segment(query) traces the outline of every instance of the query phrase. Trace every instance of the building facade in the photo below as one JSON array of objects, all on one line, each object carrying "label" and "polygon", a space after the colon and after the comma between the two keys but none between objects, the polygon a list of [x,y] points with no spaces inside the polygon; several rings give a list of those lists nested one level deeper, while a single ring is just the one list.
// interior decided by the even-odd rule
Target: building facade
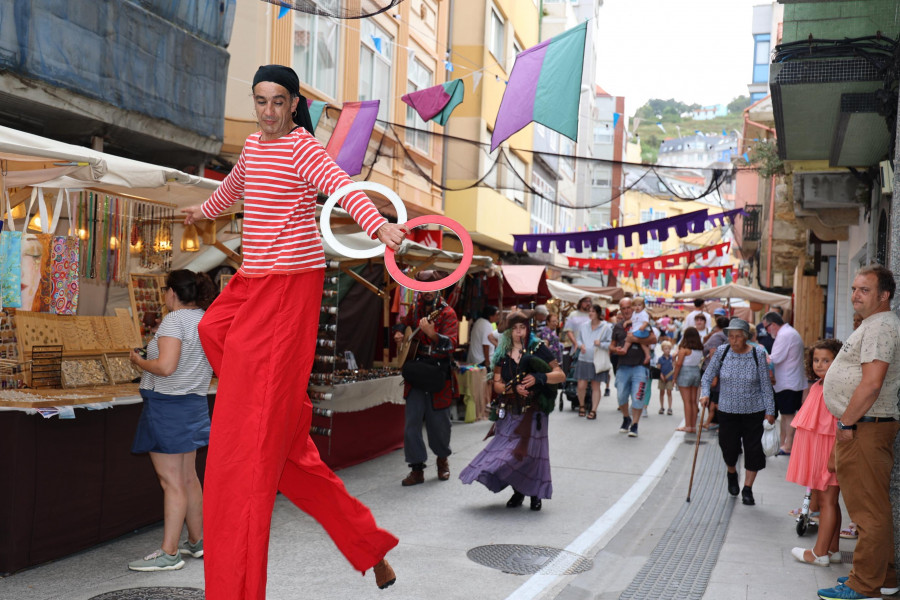
[{"label": "building facade", "polygon": [[[233,42],[229,48],[232,59],[228,74],[223,155],[235,161],[247,136],[257,130],[250,94],[250,83],[258,65],[279,64],[293,67],[300,77],[301,91],[308,99],[325,101],[328,105],[316,127],[316,137],[327,144],[344,102],[378,99],[380,103],[378,117],[364,162],[362,177],[393,189],[404,201],[410,217],[443,213],[443,195],[440,186],[443,178],[444,146],[439,135],[445,129],[432,122],[425,123],[399,98],[406,93],[446,82],[448,78],[445,62],[450,10],[449,3],[430,0],[403,2],[394,10],[363,19],[336,19],[293,10],[279,19],[280,7],[269,3],[252,0],[238,0]],[[340,0],[317,0],[328,8],[338,8]],[[379,203],[385,214],[394,213],[390,205]]]},{"label": "building facade", "polygon": [[751,80],[748,87],[751,104],[755,103],[769,94],[768,84],[769,78],[769,66],[772,49],[780,42],[784,9],[782,5],[775,2],[764,3],[753,7],[751,33],[753,37],[754,51]]},{"label": "building facade", "polygon": [[218,153],[222,145],[225,80],[236,0],[225,0],[213,3],[191,0],[175,3],[159,0],[35,0],[31,2],[0,2],[0,125],[105,152],[200,173],[207,161]]},{"label": "building facade", "polygon": [[[896,65],[884,64],[893,74],[893,83],[878,69],[878,52],[872,53],[863,37],[883,45],[886,53],[897,51],[893,42],[900,33],[895,2],[887,0],[852,1],[840,4],[840,19],[835,19],[836,4],[825,2],[799,2],[784,0],[783,44],[776,49],[769,75],[778,158],[783,162],[783,190],[785,204],[805,227],[803,270],[795,273],[794,283],[810,278],[826,299],[820,319],[808,325],[807,340],[828,335],[845,340],[852,330],[852,306],[849,301],[852,276],[861,265],[877,262],[896,270],[900,265],[900,251],[894,241],[900,231],[900,210],[893,198],[897,182],[897,126]],[[834,54],[827,41],[836,37],[845,41],[846,53]],[[768,219],[776,229],[779,223],[777,212]],[[891,39],[879,40],[878,34]]]},{"label": "building facade", "polygon": [[450,136],[477,141],[478,145],[456,146],[447,161],[445,180],[448,190],[445,195],[445,214],[463,225],[471,234],[477,252],[495,255],[512,250],[513,233],[531,231],[531,195],[522,189],[520,177],[530,182],[533,156],[534,125],[529,125],[509,138],[494,152],[489,152],[491,134],[516,54],[539,43],[539,2],[531,0],[470,0],[464,5],[458,2],[450,3],[450,58],[453,62],[457,78],[464,80],[466,101],[456,109],[445,130]]}]

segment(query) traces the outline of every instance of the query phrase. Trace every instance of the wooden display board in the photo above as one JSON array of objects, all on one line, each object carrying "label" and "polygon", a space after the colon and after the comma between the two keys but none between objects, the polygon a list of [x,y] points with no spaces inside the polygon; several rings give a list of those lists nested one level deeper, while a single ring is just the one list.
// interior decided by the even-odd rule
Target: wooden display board
[{"label": "wooden display board", "polygon": [[162,319],[166,312],[163,288],[166,280],[166,275],[158,274],[131,274],[128,288],[134,324],[140,334],[142,341],[138,346],[143,346],[153,337],[148,327],[144,325],[144,316],[151,313]]},{"label": "wooden display board", "polygon": [[19,311],[16,315],[16,334],[19,357],[29,357],[33,346],[63,345],[63,356],[100,355],[110,352],[126,352],[141,345],[140,340],[131,318],[126,309],[116,309],[116,317],[71,316]]}]

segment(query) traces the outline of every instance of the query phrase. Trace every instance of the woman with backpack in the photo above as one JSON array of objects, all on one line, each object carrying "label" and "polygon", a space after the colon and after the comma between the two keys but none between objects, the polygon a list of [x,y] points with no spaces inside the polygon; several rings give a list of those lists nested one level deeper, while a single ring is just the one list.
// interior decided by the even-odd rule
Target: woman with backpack
[{"label": "woman with backpack", "polygon": [[[734,317],[725,329],[729,342],[718,347],[701,380],[701,405],[708,406],[713,379],[718,378],[719,390],[718,416],[719,422],[719,443],[727,469],[728,491],[733,497],[741,493],[743,505],[755,505],[752,488],[757,472],[766,467],[766,458],[762,447],[763,419],[773,424],[775,420],[774,394],[764,351],[749,344],[750,326],[746,321]],[[743,490],[738,485],[737,462],[742,446],[744,453],[745,476]]]}]

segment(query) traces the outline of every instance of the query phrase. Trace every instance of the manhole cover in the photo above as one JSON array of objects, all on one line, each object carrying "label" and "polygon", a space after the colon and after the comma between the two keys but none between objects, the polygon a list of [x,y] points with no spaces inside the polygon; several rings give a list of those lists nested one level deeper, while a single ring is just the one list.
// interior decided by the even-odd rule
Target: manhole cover
[{"label": "manhole cover", "polygon": [[90,600],[204,600],[205,596],[204,590],[195,588],[175,587],[148,587],[144,588],[133,588],[109,592],[92,597]]},{"label": "manhole cover", "polygon": [[528,575],[540,572],[547,575],[565,575],[581,573],[590,570],[593,566],[593,561],[577,554],[552,547],[521,545],[506,545],[501,544],[481,546],[471,549],[466,553],[469,559],[479,564],[511,574]]}]

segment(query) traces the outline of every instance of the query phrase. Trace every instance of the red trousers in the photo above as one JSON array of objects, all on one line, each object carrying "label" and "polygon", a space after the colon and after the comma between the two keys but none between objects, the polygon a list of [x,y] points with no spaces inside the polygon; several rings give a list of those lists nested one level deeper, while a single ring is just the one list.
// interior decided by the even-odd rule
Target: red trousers
[{"label": "red trousers", "polygon": [[199,326],[200,339],[208,359],[219,378],[204,483],[204,561],[207,600],[256,599],[265,598],[267,557],[271,518],[277,490],[320,523],[355,569],[364,572],[380,561],[399,541],[391,534],[378,528],[369,509],[347,492],[342,482],[322,461],[309,433],[313,408],[306,392],[315,353],[324,271],[318,270],[305,273],[252,278],[236,275],[206,313]]}]

